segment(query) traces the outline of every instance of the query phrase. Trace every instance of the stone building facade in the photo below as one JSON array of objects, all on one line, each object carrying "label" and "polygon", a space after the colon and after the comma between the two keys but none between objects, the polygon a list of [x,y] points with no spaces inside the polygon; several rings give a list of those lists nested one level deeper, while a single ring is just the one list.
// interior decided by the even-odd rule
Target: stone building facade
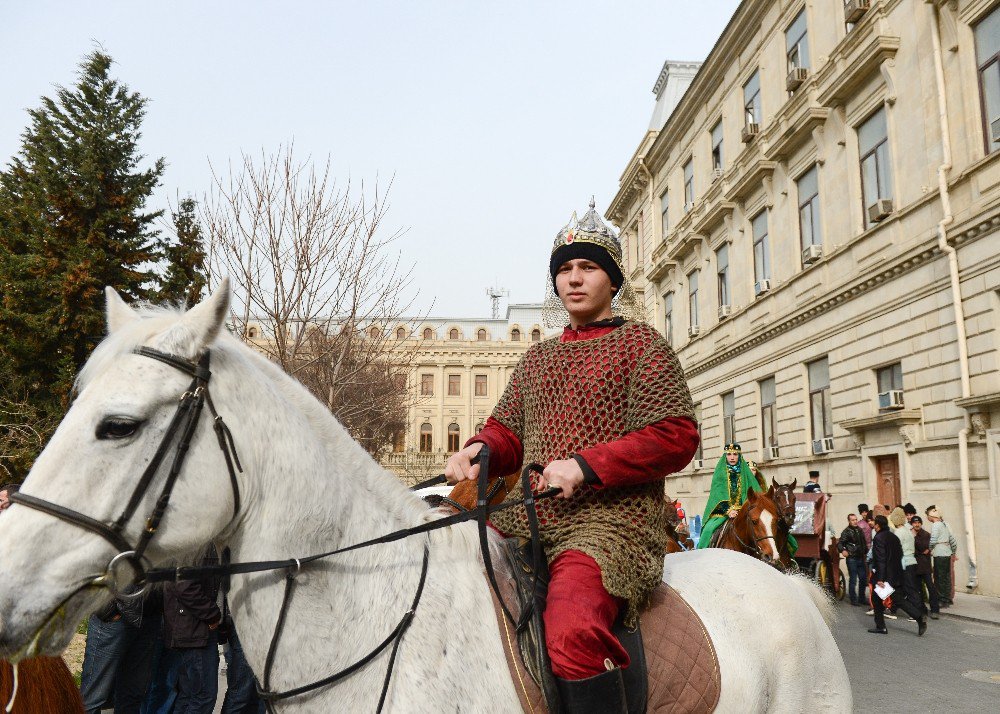
[{"label": "stone building facade", "polygon": [[700,416],[703,444],[694,462],[667,484],[670,494],[683,499],[690,515],[704,507],[712,471],[724,443],[732,438],[778,482],[805,481],[809,470],[819,470],[823,489],[834,495],[828,512],[838,532],[859,502],[937,504],[961,543],[956,583],[1000,595],[1000,254],[1000,4],[995,0],[744,0],[675,108],[650,128],[628,163],[607,214],[620,227],[630,276],[644,297],[647,313],[673,344],[684,367]]},{"label": "stone building facade", "polygon": [[513,304],[508,306],[505,317],[497,319],[441,318],[403,320],[392,328],[393,338],[418,342],[407,384],[411,394],[406,433],[400,435],[392,451],[384,455],[382,463],[408,480],[415,481],[441,473],[447,458],[481,428],[497,403],[515,366],[529,346],[553,333],[542,325],[541,304]]}]

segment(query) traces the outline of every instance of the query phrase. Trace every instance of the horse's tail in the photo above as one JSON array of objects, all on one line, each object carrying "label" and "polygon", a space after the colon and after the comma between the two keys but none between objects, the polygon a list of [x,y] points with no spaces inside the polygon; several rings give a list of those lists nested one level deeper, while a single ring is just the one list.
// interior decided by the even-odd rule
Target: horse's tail
[{"label": "horse's tail", "polygon": [[812,579],[800,573],[789,573],[787,576],[797,583],[802,590],[810,599],[819,611],[822,618],[829,628],[836,619],[836,612],[832,598]]}]

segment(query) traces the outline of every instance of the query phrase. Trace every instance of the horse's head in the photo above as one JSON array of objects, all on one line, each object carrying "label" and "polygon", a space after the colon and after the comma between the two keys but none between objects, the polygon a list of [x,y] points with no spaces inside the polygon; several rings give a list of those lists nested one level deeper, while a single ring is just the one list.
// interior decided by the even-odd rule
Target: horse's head
[{"label": "horse's head", "polygon": [[795,491],[797,484],[797,478],[790,484],[778,484],[772,477],[772,485],[768,492],[778,509],[778,511],[784,523],[787,527],[791,527],[794,523],[795,517],[795,506],[796,500]]},{"label": "horse's head", "polygon": [[[107,338],[97,347],[78,377],[78,396],[27,477],[20,492],[26,496],[0,515],[0,657],[15,659],[36,654],[57,654],[68,642],[80,620],[107,600],[114,578],[102,578],[114,556],[139,544],[157,499],[165,489],[184,429],[169,429],[178,418],[183,395],[193,387],[192,376],[178,366],[135,353],[139,347],[149,347],[193,365],[219,335],[229,308],[228,282],[210,298],[187,312],[148,308],[137,311],[127,306],[113,290],[107,289]],[[205,413],[192,426],[189,445],[161,522],[150,538],[144,556],[153,562],[186,557],[222,532],[233,517],[235,495],[206,403]],[[139,483],[162,444],[166,452],[144,488]],[[119,575],[125,583],[134,576],[129,557]],[[212,368],[225,364],[225,358],[212,354]],[[211,387],[220,389],[219,379],[211,379]]]},{"label": "horse's head", "polygon": [[744,547],[756,554],[765,562],[772,563],[779,561],[780,557],[777,542],[778,511],[774,503],[767,495],[751,490],[745,502],[737,514],[735,524]]}]

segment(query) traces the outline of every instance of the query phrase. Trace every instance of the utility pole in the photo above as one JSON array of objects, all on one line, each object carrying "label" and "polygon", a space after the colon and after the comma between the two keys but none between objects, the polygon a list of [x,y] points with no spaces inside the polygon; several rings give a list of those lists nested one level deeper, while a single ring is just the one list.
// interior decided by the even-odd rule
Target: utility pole
[{"label": "utility pole", "polygon": [[491,287],[486,289],[486,293],[492,302],[492,319],[499,319],[500,303],[501,298],[509,296],[509,291],[498,286],[496,287]]}]

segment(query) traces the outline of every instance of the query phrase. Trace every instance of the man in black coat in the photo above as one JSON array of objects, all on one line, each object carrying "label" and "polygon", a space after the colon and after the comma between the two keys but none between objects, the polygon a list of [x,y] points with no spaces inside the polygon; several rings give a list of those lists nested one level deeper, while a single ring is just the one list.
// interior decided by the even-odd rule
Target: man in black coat
[{"label": "man in black coat", "polygon": [[[890,530],[887,518],[883,515],[877,515],[875,519],[875,534],[873,538],[872,576],[876,583],[876,587],[880,588],[888,583],[895,591],[890,597],[897,608],[902,610],[918,622],[918,635],[923,635],[927,627],[927,620],[923,613],[913,604],[903,597],[902,590],[903,583],[902,546],[897,536]],[[887,634],[884,616],[885,604],[874,588],[872,593],[875,621],[875,627],[867,631],[871,633]]]}]

